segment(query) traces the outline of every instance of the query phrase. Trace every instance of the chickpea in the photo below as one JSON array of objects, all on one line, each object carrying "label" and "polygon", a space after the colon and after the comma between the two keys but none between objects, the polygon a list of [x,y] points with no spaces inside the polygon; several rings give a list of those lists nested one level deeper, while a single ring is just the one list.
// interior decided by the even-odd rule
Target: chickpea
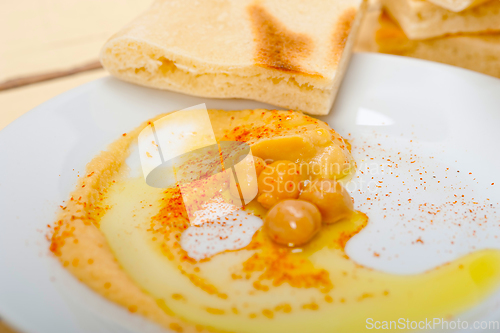
[{"label": "chickpea", "polygon": [[343,188],[341,184],[333,180],[325,179],[319,179],[321,180],[316,180],[306,185],[299,197],[299,199],[308,201],[317,206],[322,215],[323,221],[325,223],[330,224],[349,217],[353,211],[353,204],[349,193]]},{"label": "chickpea", "polygon": [[269,209],[282,200],[289,199],[294,199],[298,198],[300,191],[300,183],[302,179],[299,166],[292,162],[284,160],[274,162],[266,167],[261,173],[258,178],[258,202],[265,208]]},{"label": "chickpea", "polygon": [[306,201],[293,199],[280,201],[267,214],[264,224],[267,232],[272,240],[278,244],[290,246],[297,246],[302,245],[311,240],[321,227],[321,214],[316,206]]}]

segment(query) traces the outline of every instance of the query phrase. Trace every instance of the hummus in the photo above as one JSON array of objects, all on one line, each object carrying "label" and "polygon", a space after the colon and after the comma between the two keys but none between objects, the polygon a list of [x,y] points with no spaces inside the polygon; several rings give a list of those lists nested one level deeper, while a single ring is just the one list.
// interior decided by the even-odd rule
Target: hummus
[{"label": "hummus", "polygon": [[[125,162],[139,134],[151,122],[146,122],[138,128],[124,135],[91,161],[55,224],[51,250],[66,268],[85,284],[108,299],[125,307],[131,312],[140,314],[171,330],[179,332],[222,331],[255,332],[333,332],[362,331],[366,318],[377,316],[377,320],[396,320],[401,317],[416,319],[445,316],[461,311],[471,302],[487,295],[493,287],[492,279],[470,278],[474,267],[493,267],[489,274],[495,277],[500,276],[499,254],[494,252],[477,252],[458,261],[419,276],[406,277],[389,275],[359,266],[346,256],[343,249],[347,241],[367,224],[366,215],[357,212],[349,219],[324,227],[308,245],[294,249],[278,246],[269,240],[256,222],[257,230],[243,248],[226,250],[208,257],[196,258],[181,243],[190,227],[178,188],[162,189],[148,186],[142,177],[134,177]],[[312,177],[341,179],[352,171],[354,164],[347,144],[342,137],[322,122],[297,112],[256,110],[234,111],[208,110],[217,140],[246,141],[251,147],[253,155],[270,161],[287,159],[295,162]],[[254,200],[244,210],[252,219],[263,218],[267,211]],[[431,298],[440,300],[428,304]]]}]

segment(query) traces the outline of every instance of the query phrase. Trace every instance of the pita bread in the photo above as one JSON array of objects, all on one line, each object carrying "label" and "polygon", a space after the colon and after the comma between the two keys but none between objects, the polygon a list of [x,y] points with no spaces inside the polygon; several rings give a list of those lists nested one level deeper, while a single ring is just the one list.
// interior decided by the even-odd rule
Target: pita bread
[{"label": "pita bread", "polygon": [[428,0],[428,1],[433,3],[436,5],[451,11],[456,12],[460,12],[467,9],[477,6],[491,0]]},{"label": "pita bread", "polygon": [[385,14],[374,12],[367,15],[362,25],[355,49],[357,51],[376,52],[400,55],[434,61],[468,69],[500,78],[500,33],[494,34],[472,35],[461,35],[423,40],[412,40],[408,39],[402,29]]},{"label": "pita bread", "polygon": [[471,33],[500,31],[500,0],[495,0],[487,2],[479,6],[468,9],[459,13],[453,12],[423,0],[382,0],[382,4],[390,16],[398,22],[408,38],[413,39],[425,39],[452,34],[463,33]]},{"label": "pita bread", "polygon": [[366,6],[366,0],[312,0],[307,2],[299,0],[156,0],[148,10],[108,40],[101,51],[101,63],[111,74],[126,81],[160,89],[167,89],[199,96],[222,98],[247,98],[318,115],[328,114],[348,63],[356,30],[360,23]]}]

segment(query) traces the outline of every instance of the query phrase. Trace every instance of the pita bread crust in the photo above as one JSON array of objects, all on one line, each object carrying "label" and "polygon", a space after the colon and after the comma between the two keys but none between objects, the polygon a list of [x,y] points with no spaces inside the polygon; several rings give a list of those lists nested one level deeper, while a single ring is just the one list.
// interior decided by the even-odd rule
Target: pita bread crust
[{"label": "pita bread crust", "polygon": [[491,32],[500,31],[500,0],[495,0],[487,2],[479,6],[468,9],[458,13],[453,12],[423,0],[382,0],[382,4],[392,18],[397,21],[409,39],[424,39],[459,33],[468,33]]},{"label": "pita bread crust", "polygon": [[460,35],[423,40],[412,40],[408,39],[402,29],[385,14],[381,15],[379,11],[368,14],[361,28],[359,38],[356,44],[355,51],[376,52],[400,55],[438,62],[476,71],[481,73],[500,78],[500,33],[479,35]]},{"label": "pita bread crust", "polygon": [[205,97],[229,98],[234,97],[254,99],[287,108],[297,109],[313,114],[328,114],[349,58],[355,33],[361,21],[366,5],[366,0],[350,0],[332,1],[314,0],[305,2],[298,0],[208,0],[204,1],[186,0],[157,0],[149,9],[111,38],[104,46],[101,52],[101,62],[110,73],[124,80],[160,89],[167,89]]},{"label": "pita bread crust", "polygon": [[486,2],[492,0],[427,0],[430,2],[445,9],[455,12],[460,12],[467,9],[480,5]]}]

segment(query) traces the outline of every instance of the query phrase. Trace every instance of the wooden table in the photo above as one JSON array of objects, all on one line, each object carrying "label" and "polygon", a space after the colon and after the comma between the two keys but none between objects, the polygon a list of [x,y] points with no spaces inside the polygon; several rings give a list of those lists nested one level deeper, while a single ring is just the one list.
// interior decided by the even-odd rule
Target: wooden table
[{"label": "wooden table", "polygon": [[[16,1],[0,1],[0,82],[18,77],[69,69],[97,60],[100,48],[110,36],[148,7],[152,0],[14,0]],[[81,84],[106,75],[101,69],[48,82],[0,92],[0,129],[37,105],[63,92]]]}]

